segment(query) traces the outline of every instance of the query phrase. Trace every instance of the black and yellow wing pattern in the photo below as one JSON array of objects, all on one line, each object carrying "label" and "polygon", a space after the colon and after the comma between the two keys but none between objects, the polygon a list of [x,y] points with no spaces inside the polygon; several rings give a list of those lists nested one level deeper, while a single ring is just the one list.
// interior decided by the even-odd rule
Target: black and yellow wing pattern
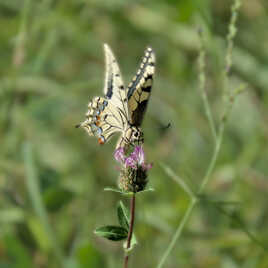
[{"label": "black and yellow wing pattern", "polygon": [[86,114],[86,120],[76,127],[83,127],[87,132],[91,136],[97,136],[99,144],[103,144],[110,139],[111,136],[116,133],[119,132],[123,133],[128,121],[127,95],[123,83],[120,70],[117,62],[111,50],[107,44],[104,44],[104,52],[105,56],[106,68],[104,86],[104,97],[95,97],[89,102],[88,106],[88,110]]},{"label": "black and yellow wing pattern", "polygon": [[145,50],[145,54],[143,58],[139,68],[131,83],[129,84],[127,89],[128,107],[130,117],[129,120],[130,124],[138,127],[141,125],[147,106],[151,91],[153,81],[153,77],[155,69],[155,56],[153,50],[149,47]]},{"label": "black and yellow wing pattern", "polygon": [[104,48],[106,63],[106,69],[104,87],[104,97],[95,97],[88,103],[88,110],[86,114],[86,120],[78,125],[76,127],[83,127],[90,136],[97,136],[99,144],[103,144],[109,140],[112,135],[118,132],[121,132],[121,136],[117,145],[117,147],[126,147],[130,144],[143,142],[143,135],[139,127],[140,127],[147,105],[151,90],[154,72],[155,58],[154,54],[151,48],[147,48],[140,67],[132,81],[126,89],[124,86],[120,70],[117,62],[111,50],[107,44],[105,44]]}]

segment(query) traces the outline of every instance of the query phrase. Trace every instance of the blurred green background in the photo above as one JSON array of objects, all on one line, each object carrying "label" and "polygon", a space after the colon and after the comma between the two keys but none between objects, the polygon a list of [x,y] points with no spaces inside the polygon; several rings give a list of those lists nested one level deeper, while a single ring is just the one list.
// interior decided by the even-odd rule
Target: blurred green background
[{"label": "blurred green background", "polygon": [[[118,173],[113,155],[116,138],[104,146],[98,146],[96,138],[89,138],[84,130],[74,129],[75,125],[83,120],[90,98],[102,94],[104,71],[103,42],[109,44],[117,58],[126,84],[133,76],[146,46],[151,45],[155,51],[157,59],[155,80],[151,98],[143,125],[147,161],[155,163],[150,173],[150,186],[156,190],[137,197],[137,214],[135,231],[139,244],[130,260],[130,267],[156,267],[184,213],[189,203],[189,196],[164,172],[159,163],[167,164],[196,191],[208,167],[213,149],[213,141],[198,88],[198,75],[197,60],[200,43],[197,32],[199,28],[203,28],[206,51],[207,90],[215,121],[218,123],[223,110],[222,99],[222,75],[226,50],[226,39],[232,1],[192,0],[139,0],[67,0],[63,1],[43,0],[0,0],[0,191],[0,268],[49,267],[122,267],[122,242],[114,243],[95,236],[92,231],[97,227],[108,224],[117,224],[115,206],[121,198],[127,206],[129,200],[115,193],[102,191],[105,186],[116,186]],[[181,237],[164,266],[168,268],[183,267],[268,268],[268,253],[247,232],[251,233],[264,247],[268,245],[268,208],[267,204],[268,184],[268,33],[268,2],[264,0],[244,0],[239,14],[237,34],[233,51],[233,65],[230,81],[231,89],[247,82],[247,90],[238,97],[226,128],[223,144],[217,164],[205,193],[207,202],[201,202],[195,209]],[[220,201],[234,201],[232,205],[221,205]],[[162,129],[168,123],[172,123],[170,128]],[[37,194],[39,184],[41,195]]]}]

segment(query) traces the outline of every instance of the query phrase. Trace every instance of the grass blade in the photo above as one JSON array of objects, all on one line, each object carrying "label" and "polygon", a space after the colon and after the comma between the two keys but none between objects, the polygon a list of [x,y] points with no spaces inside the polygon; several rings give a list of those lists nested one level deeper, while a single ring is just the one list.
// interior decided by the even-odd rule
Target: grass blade
[{"label": "grass blade", "polygon": [[39,186],[37,171],[34,162],[31,144],[26,142],[23,149],[24,160],[26,175],[26,184],[31,201],[35,212],[40,219],[46,233],[50,242],[54,252],[58,260],[61,265],[61,267],[65,267],[64,262],[64,258],[63,253],[61,249],[58,244],[55,234],[52,229],[49,223],[48,216],[44,206],[42,202],[41,194]]}]

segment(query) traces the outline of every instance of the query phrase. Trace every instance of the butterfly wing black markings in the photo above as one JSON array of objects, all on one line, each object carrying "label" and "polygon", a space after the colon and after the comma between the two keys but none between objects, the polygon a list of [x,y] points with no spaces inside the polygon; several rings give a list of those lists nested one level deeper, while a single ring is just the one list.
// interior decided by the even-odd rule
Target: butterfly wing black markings
[{"label": "butterfly wing black markings", "polygon": [[104,44],[105,57],[106,61],[106,73],[105,78],[104,93],[106,97],[120,112],[124,118],[127,123],[127,121],[128,116],[127,95],[123,82],[119,66],[110,48],[107,44]]},{"label": "butterfly wing black markings", "polygon": [[155,60],[154,54],[151,48],[147,48],[141,64],[136,75],[126,90],[123,84],[119,67],[115,58],[111,50],[107,44],[105,44],[104,48],[106,63],[106,68],[104,88],[104,97],[94,97],[92,101],[88,104],[88,111],[86,114],[86,120],[78,125],[76,127],[83,127],[91,137],[93,135],[97,137],[100,144],[104,144],[114,133],[121,132],[121,136],[117,144],[117,148],[122,147],[126,149],[131,144],[143,141],[140,128],[150,94],[153,79]]},{"label": "butterfly wing black markings", "polygon": [[149,47],[145,50],[145,54],[143,58],[139,68],[135,76],[132,80],[132,82],[128,85],[127,92],[128,104],[128,108],[130,116],[130,124],[138,127],[141,126],[142,121],[146,110],[151,91],[153,81],[153,77],[155,68],[155,56],[153,50]]},{"label": "butterfly wing black markings", "polygon": [[105,97],[95,97],[88,105],[88,111],[86,115],[86,120],[78,126],[83,126],[91,137],[93,135],[97,137],[100,144],[104,144],[114,133],[119,132],[123,133],[127,123],[128,114],[127,103],[127,98],[126,93],[121,76],[120,70],[115,58],[111,50],[107,44],[105,44],[104,48],[106,63],[106,68],[104,89],[104,93]]}]

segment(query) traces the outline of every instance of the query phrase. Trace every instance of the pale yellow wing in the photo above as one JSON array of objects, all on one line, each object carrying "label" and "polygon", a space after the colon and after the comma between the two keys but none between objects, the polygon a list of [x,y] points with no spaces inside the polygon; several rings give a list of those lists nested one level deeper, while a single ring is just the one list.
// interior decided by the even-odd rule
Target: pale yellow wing
[{"label": "pale yellow wing", "polygon": [[128,116],[127,99],[127,95],[126,90],[124,86],[120,70],[117,62],[110,48],[107,44],[104,44],[104,48],[106,63],[106,71],[105,75],[104,92],[106,98],[111,101],[112,104],[120,110],[121,110],[124,116],[126,123],[127,121]]}]

